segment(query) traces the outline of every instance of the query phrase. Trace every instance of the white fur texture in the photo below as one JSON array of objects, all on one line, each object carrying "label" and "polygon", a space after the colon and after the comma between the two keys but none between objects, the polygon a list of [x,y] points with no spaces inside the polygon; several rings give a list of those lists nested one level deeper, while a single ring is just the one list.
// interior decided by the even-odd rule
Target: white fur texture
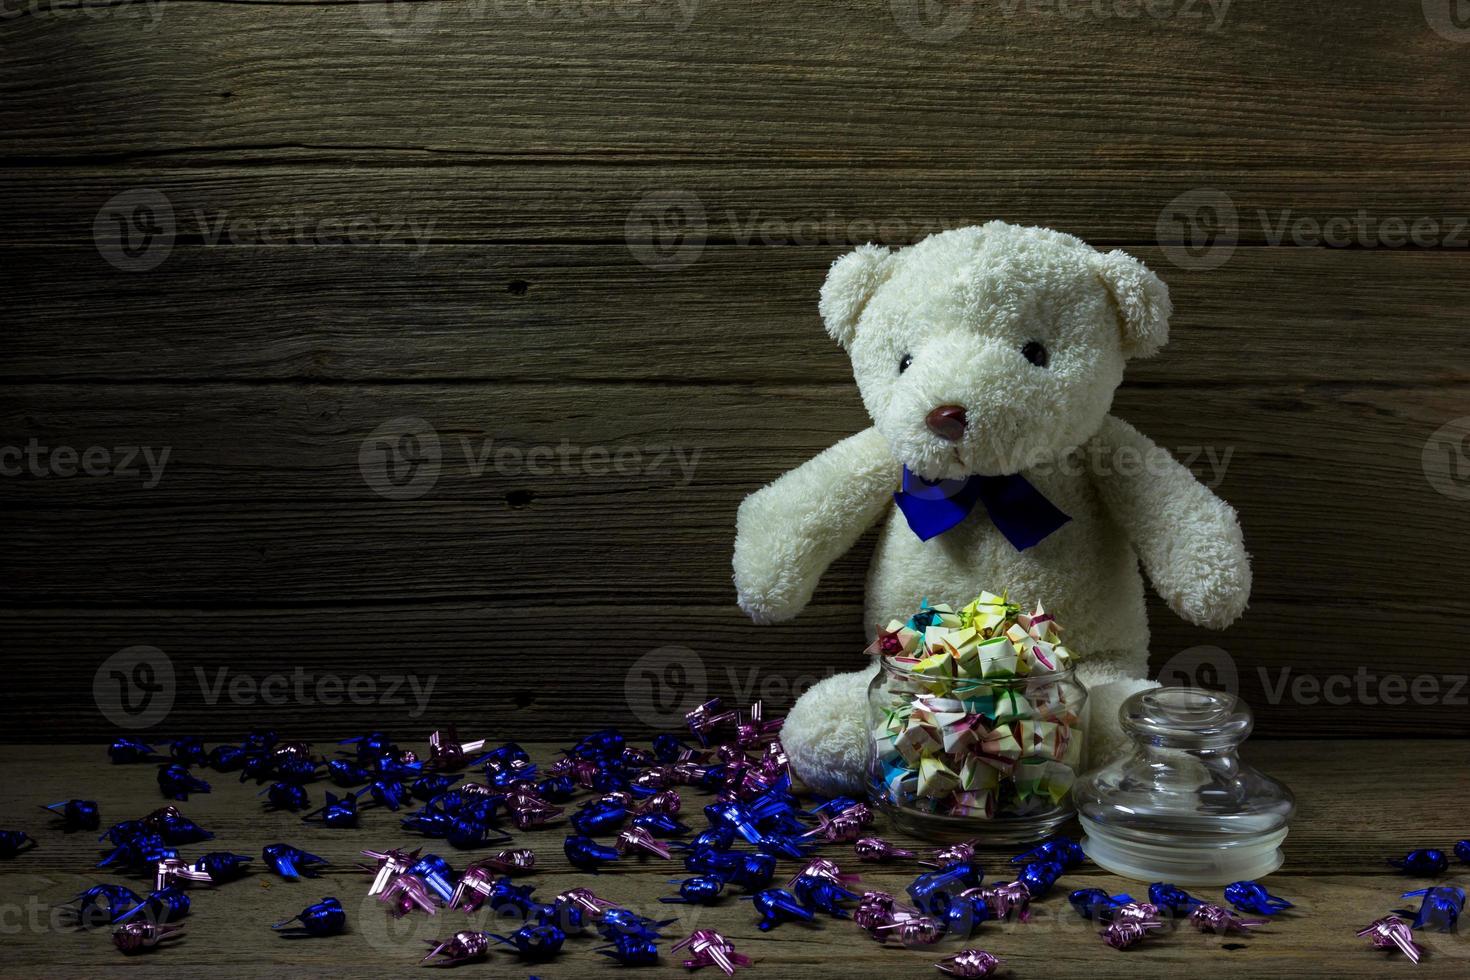
[{"label": "white fur texture", "polygon": [[848,795],[860,797],[864,794],[867,753],[866,691],[874,670],[870,669],[828,677],[809,689],[787,715],[782,735],[792,767],[810,789],[826,795]]},{"label": "white fur texture", "polygon": [[[1074,236],[996,222],[935,235],[897,253],[867,245],[833,263],[819,305],[827,330],[849,351],[860,392],[874,424],[748,497],[739,509],[733,566],[739,604],[757,623],[788,620],[804,609],[828,565],[886,514],[867,580],[867,628],[908,617],[924,598],[961,605],[983,590],[1005,590],[1023,606],[1042,601],[1056,614],[1091,692],[1091,754],[1097,759],[1119,746],[1116,711],[1123,698],[1147,685],[1148,634],[1139,561],[1171,608],[1189,622],[1221,629],[1240,615],[1250,594],[1250,567],[1235,514],[1167,453],[1108,412],[1127,357],[1152,355],[1167,339],[1168,288],[1138,261],[1120,252],[1101,254]],[[962,525],[922,543],[890,502],[903,465],[928,478],[1021,473],[1073,520],[1025,553],[1014,550],[979,507]],[[864,671],[827,680],[807,692],[789,714],[783,737],[797,774],[818,790],[860,792],[866,753]],[[947,442],[928,432],[924,416],[937,405],[962,405],[970,421],[959,442]],[[1045,345],[1050,361],[1037,367],[1020,353],[1030,341]]]}]

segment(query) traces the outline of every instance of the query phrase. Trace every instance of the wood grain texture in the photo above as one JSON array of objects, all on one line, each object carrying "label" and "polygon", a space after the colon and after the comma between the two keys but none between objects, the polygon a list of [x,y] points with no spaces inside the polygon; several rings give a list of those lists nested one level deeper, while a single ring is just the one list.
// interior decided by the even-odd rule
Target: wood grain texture
[{"label": "wood grain texture", "polygon": [[[866,424],[854,391],[837,388],[601,386],[165,386],[20,386],[0,395],[8,445],[92,447],[172,447],[171,460],[155,479],[140,456],[131,475],[15,477],[3,484],[13,515],[3,562],[10,601],[244,601],[278,602],[498,596],[502,600],[728,602],[733,515],[743,496]],[[1351,603],[1361,598],[1365,581],[1385,601],[1412,602],[1444,596],[1445,569],[1402,547],[1404,540],[1430,541],[1465,530],[1470,510],[1432,486],[1421,465],[1424,443],[1439,426],[1465,412],[1466,389],[1282,385],[1191,390],[1143,388],[1120,391],[1114,410],[1184,457],[1240,510],[1257,562],[1257,594]],[[440,467],[417,499],[384,499],[384,472],[371,468],[382,437],[394,440],[414,416],[428,421],[440,440]],[[859,567],[867,560],[856,550],[843,561]]]},{"label": "wood grain texture", "polygon": [[[379,724],[406,731],[452,723],[498,738],[561,738],[573,718],[591,718],[645,735],[680,724],[683,713],[715,695],[743,704],[758,698],[779,712],[824,677],[865,667],[862,608],[856,604],[816,604],[791,623],[757,629],[731,603],[610,605],[599,599],[555,607],[533,597],[521,604],[486,600],[277,606],[0,609],[11,665],[2,730],[16,741],[85,740],[116,725],[142,724],[151,733],[183,731],[224,738],[252,725],[272,725],[315,738]],[[1221,635],[1186,625],[1156,601],[1151,604],[1154,672],[1173,684],[1190,680],[1237,691],[1257,711],[1257,731],[1267,736],[1470,735],[1470,690],[1460,655],[1465,611],[1441,606],[1403,606],[1402,615],[1446,642],[1404,649],[1391,663],[1376,655],[1345,604],[1258,598],[1242,621]],[[149,686],[168,685],[155,702],[135,683],[106,666],[116,653],[151,646],[161,667]],[[549,618],[564,632],[587,638],[541,657]],[[833,584],[846,593],[857,593],[859,570],[853,568]],[[1283,623],[1290,624],[1290,643],[1282,642]]]},{"label": "wood grain texture", "polygon": [[[206,701],[195,671],[441,677],[424,714],[558,738],[572,713],[646,730],[694,694],[693,664],[709,693],[760,692],[780,705],[814,678],[855,665],[866,541],[834,566],[806,617],[786,627],[758,631],[734,610],[728,569],[733,515],[741,496],[865,424],[845,358],[820,331],[815,290],[834,255],[869,238],[899,246],[934,229],[997,218],[1056,226],[1133,251],[1165,275],[1177,301],[1173,343],[1161,358],[1133,366],[1115,410],[1185,457],[1240,510],[1257,567],[1255,603],[1243,622],[1219,637],[1186,626],[1153,602],[1156,669],[1200,643],[1226,649],[1242,694],[1259,707],[1262,732],[1291,735],[1470,734],[1470,715],[1447,691],[1464,672],[1466,570],[1442,555],[1469,530],[1470,506],[1426,477],[1424,447],[1438,429],[1470,414],[1464,328],[1470,64],[1417,0],[1230,4],[1218,26],[1203,2],[1170,17],[1067,15],[1051,4],[763,3],[250,2],[29,6],[0,30],[0,237],[6,344],[0,376],[0,445],[170,451],[157,485],[144,474],[0,477],[0,617],[8,638],[0,740],[90,737],[101,723],[93,674],[114,651],[142,643],[166,651],[181,678],[169,724],[223,734],[262,713],[316,732],[361,725],[382,706]],[[119,192],[159,191],[173,214],[173,250],[149,273],[126,273],[98,255],[94,227]],[[377,427],[425,418],[444,447],[440,472],[421,498],[388,500],[364,477],[364,445]],[[1428,704],[1331,703],[1280,685],[1286,667],[1320,682],[1388,660],[1394,677],[1442,679]],[[1220,234],[1218,215],[1178,209],[1211,191],[1225,194],[1240,248],[1204,271],[1177,247],[1194,233]],[[568,652],[552,680],[535,660],[548,603],[587,634],[611,626],[617,638]],[[1428,221],[1430,236],[1403,249],[1350,231],[1346,248],[1309,248],[1312,228],[1363,216],[1373,233]],[[570,472],[538,473],[476,454],[578,446]],[[689,654],[640,680],[644,655],[671,645]],[[1405,620],[1426,637],[1405,645]]]},{"label": "wood grain texture", "polygon": [[[815,303],[826,268],[845,246],[689,248],[689,265],[665,270],[645,266],[625,244],[593,246],[175,247],[159,267],[140,275],[113,268],[92,247],[0,247],[9,274],[7,356],[0,368],[2,381],[327,380],[747,384],[852,385],[848,359],[822,330]],[[1176,308],[1169,346],[1156,358],[1129,365],[1130,383],[1183,386],[1293,382],[1368,382],[1416,386],[1470,382],[1464,350],[1470,253],[1241,247],[1222,267],[1203,272],[1180,268],[1156,245],[1129,248],[1168,281]],[[1453,418],[1470,410],[1463,388]]]},{"label": "wood grain texture", "polygon": [[[1228,236],[1243,246],[1322,243],[1311,227],[1347,237],[1334,247],[1374,247],[1382,230],[1389,248],[1440,248],[1464,251],[1470,244],[1470,187],[1456,170],[1408,170],[1386,156],[1377,170],[1362,170],[1367,158],[1342,158],[1305,169],[1275,168],[1265,161],[1230,170],[1204,158],[1159,170],[1142,161],[1120,170],[1125,161],[1003,168],[984,155],[892,165],[854,160],[756,159],[737,166],[721,162],[560,161],[486,160],[482,153],[422,154],[339,163],[341,152],[281,147],[259,160],[245,148],[228,153],[234,163],[217,162],[217,154],[179,160],[172,154],[125,164],[5,166],[0,156],[0,194],[12,203],[0,217],[0,242],[92,243],[94,218],[117,195],[143,188],[165,195],[178,242],[417,243],[425,229],[431,242],[604,244],[636,240],[652,225],[659,235],[710,246],[823,247],[831,251],[872,241],[903,246],[938,230],[1000,220],[1065,229],[1096,244],[1180,242],[1196,231]],[[1197,224],[1187,220],[1207,194],[1224,195],[1223,215],[1199,210]],[[1437,235],[1422,226],[1412,237],[1385,222],[1425,220],[1438,224]]]},{"label": "wood grain texture", "polygon": [[[627,692],[606,697],[596,682],[611,659],[623,684],[638,685],[643,655],[676,644],[705,660],[706,689],[679,688],[680,705],[769,683],[765,697],[785,703],[820,676],[860,666],[862,577],[871,545],[867,540],[834,565],[817,596],[822,608],[792,626],[765,632],[744,621],[733,605],[729,566],[734,511],[743,495],[864,424],[846,387],[472,384],[379,385],[24,385],[0,394],[8,445],[172,449],[156,486],[141,459],[137,475],[17,477],[4,482],[9,547],[0,556],[20,690],[31,692],[3,721],[6,737],[83,736],[97,722],[91,676],[112,652],[138,644],[158,646],[178,662],[178,721],[211,732],[247,723],[263,704],[204,697],[222,668],[256,678],[302,668],[334,676],[419,674],[440,677],[434,711],[460,719],[485,706],[548,737],[560,729],[567,703],[645,726]],[[1469,532],[1470,510],[1434,490],[1421,468],[1423,440],[1464,404],[1464,388],[1315,385],[1136,388],[1120,392],[1118,410],[1187,458],[1240,509],[1256,564],[1256,603],[1240,625],[1222,635],[1188,627],[1155,603],[1155,668],[1199,644],[1227,650],[1243,694],[1260,708],[1263,730],[1285,734],[1421,733],[1427,723],[1467,733],[1463,684],[1464,598],[1444,587],[1458,573],[1401,546]],[[380,424],[430,414],[443,451],[439,475],[419,499],[384,499],[361,465],[364,442]],[[1374,691],[1332,698],[1292,686],[1381,668],[1399,618],[1362,619],[1363,582],[1380,603],[1428,625],[1434,639],[1393,658],[1395,676],[1437,678],[1435,694],[1385,705]],[[548,609],[594,607],[587,635],[611,627],[620,638],[564,652],[566,689],[548,683],[539,660],[504,654],[536,647]],[[364,706],[339,705],[312,724],[364,718]],[[48,669],[58,655],[88,666],[63,680]],[[568,463],[524,454],[566,443]],[[95,615],[66,611],[73,605],[124,608]]]},{"label": "wood grain texture", "polygon": [[[1404,851],[1406,827],[1424,827],[1423,814],[1454,810],[1469,790],[1470,750],[1464,741],[1417,742],[1414,757],[1449,778],[1428,780],[1403,762],[1404,742],[1257,742],[1248,747],[1249,760],[1294,788],[1298,802],[1283,869],[1265,881],[1272,891],[1295,902],[1298,909],[1248,937],[1213,938],[1181,924],[1124,955],[1107,948],[1068,907],[1063,896],[1071,888],[1102,887],[1113,893],[1142,886],[1086,867],[1064,877],[1055,895],[1035,905],[1032,922],[984,925],[973,943],[1002,956],[1013,976],[1155,977],[1202,970],[1221,978],[1278,977],[1284,973],[1372,978],[1402,966],[1368,950],[1351,933],[1401,903],[1398,894],[1421,883],[1392,873],[1384,858]],[[289,813],[263,813],[252,789],[216,775],[214,791],[179,805],[185,814],[217,833],[217,841],[183,849],[187,857],[215,847],[252,855],[273,841],[288,840],[333,862],[320,881],[284,882],[259,870],[239,883],[196,891],[186,939],[170,949],[126,963],[130,976],[176,976],[180,971],[398,977],[422,955],[424,939],[442,937],[456,928],[490,928],[506,924],[484,912],[468,918],[416,915],[395,923],[366,894],[367,878],[348,871],[362,847],[418,846],[385,811],[364,811],[361,830],[336,832],[303,825]],[[71,930],[49,910],[99,880],[125,882],[141,892],[142,882],[96,872],[97,844],[86,834],[66,836],[46,830],[35,805],[66,798],[83,785],[97,798],[107,821],[143,815],[160,805],[151,767],[110,767],[96,745],[6,751],[8,777],[0,790],[0,823],[30,827],[42,846],[0,865],[7,933],[0,975],[79,977],[114,971],[124,963],[101,930]],[[718,928],[766,974],[787,977],[930,975],[932,961],[959,948],[953,941],[921,950],[877,949],[850,924],[822,918],[819,925],[759,933],[748,905],[731,896],[710,909],[660,905],[680,867],[668,861],[614,866],[594,880],[569,868],[560,850],[565,826],[554,825],[516,837],[538,853],[538,871],[527,880],[545,897],[578,885],[642,914],[675,919],[665,935],[680,938],[695,928]],[[328,940],[288,942],[267,928],[327,894],[337,894],[349,914],[349,934]],[[1420,933],[1428,952],[1415,977],[1461,977],[1470,948],[1463,935]],[[537,972],[554,977],[603,977],[611,966],[593,953],[594,940],[573,938],[561,958]],[[839,844],[829,854],[863,877],[862,886],[899,892],[918,870],[912,864],[858,865]],[[1003,880],[1008,850],[981,848],[989,880]],[[525,972],[510,955],[496,952],[481,970]],[[697,825],[704,798],[687,792],[684,810]],[[554,759],[559,743],[529,746],[537,760]],[[665,949],[659,974],[673,974],[676,960]],[[895,844],[924,845],[879,826]],[[447,851],[451,864],[462,868],[468,853]],[[1455,871],[1445,881],[1465,886],[1466,876]]]},{"label": "wood grain texture", "polygon": [[[75,158],[215,160],[302,150],[352,159],[430,155],[716,161],[871,159],[893,167],[953,159],[984,160],[989,167],[1074,174],[1126,164],[1148,173],[1179,166],[1386,171],[1386,147],[1413,145],[1393,169],[1438,172],[1470,160],[1463,136],[1470,114],[1461,97],[1469,70],[1460,47],[1431,28],[1418,1],[1237,3],[1216,29],[1201,4],[1188,17],[1064,16],[1053,5],[962,5],[972,18],[949,41],[938,38],[915,4],[856,0],[770,9],[761,4],[661,3],[643,17],[614,2],[547,6],[486,2],[363,4],[132,3],[110,18],[22,17],[8,25],[0,71],[0,155],[59,164]],[[1404,85],[1404,64],[1413,64],[1416,84]],[[38,90],[40,76],[60,81]]]}]

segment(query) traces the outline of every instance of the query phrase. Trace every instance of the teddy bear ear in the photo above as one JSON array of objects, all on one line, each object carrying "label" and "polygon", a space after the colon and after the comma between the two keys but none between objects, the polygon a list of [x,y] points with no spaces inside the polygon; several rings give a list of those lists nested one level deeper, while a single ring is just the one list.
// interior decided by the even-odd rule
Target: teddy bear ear
[{"label": "teddy bear ear", "polygon": [[1150,357],[1166,344],[1168,339],[1168,321],[1173,309],[1167,285],[1140,261],[1118,249],[1098,256],[1098,273],[1114,299],[1121,319],[1123,353],[1129,357]]},{"label": "teddy bear ear", "polygon": [[866,244],[836,260],[832,265],[820,292],[819,311],[828,333],[845,349],[849,348],[854,338],[859,317],[876,290],[891,275],[894,255],[886,248],[873,244]]}]

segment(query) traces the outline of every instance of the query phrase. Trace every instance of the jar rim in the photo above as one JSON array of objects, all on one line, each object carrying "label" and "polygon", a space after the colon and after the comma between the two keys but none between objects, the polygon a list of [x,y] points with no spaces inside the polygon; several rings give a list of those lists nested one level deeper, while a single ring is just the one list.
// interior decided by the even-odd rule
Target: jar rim
[{"label": "jar rim", "polygon": [[1052,671],[1036,671],[1021,675],[989,678],[960,676],[938,677],[932,675],[915,673],[910,665],[898,663],[896,656],[889,654],[882,654],[879,658],[883,669],[890,675],[928,681],[938,681],[971,683],[976,685],[1017,686],[1041,680],[1069,680],[1075,677],[1076,664]]}]

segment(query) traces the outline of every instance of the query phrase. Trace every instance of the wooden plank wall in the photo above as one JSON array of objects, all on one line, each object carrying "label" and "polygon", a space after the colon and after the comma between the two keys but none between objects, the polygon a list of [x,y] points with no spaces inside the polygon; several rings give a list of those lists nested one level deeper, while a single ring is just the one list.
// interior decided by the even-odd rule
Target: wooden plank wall
[{"label": "wooden plank wall", "polygon": [[1465,338],[1470,277],[1470,29],[1434,0],[988,2],[516,0],[252,3],[140,0],[97,6],[35,0],[0,21],[0,246],[5,298],[0,444],[46,460],[0,478],[0,614],[5,650],[0,739],[76,740],[131,720],[152,736],[183,730],[225,736],[257,722],[321,737],[379,724],[407,734],[452,720],[480,735],[556,738],[601,721],[647,732],[702,692],[762,696],[779,706],[817,677],[860,665],[863,546],[834,567],[809,612],[788,627],[756,629],[734,607],[729,568],[733,513],[743,495],[866,423],[843,356],[822,334],[814,300],[827,263],[869,238],[898,246],[937,229],[996,219],[1050,225],[1138,253],[1174,288],[1175,340],[1159,360],[1134,366],[1115,410],[1185,458],[1240,510],[1257,566],[1255,599],[1244,621],[1220,636],[1189,628],[1156,605],[1154,662],[1237,682],[1272,736],[1470,734],[1467,698],[1470,372]]}]

